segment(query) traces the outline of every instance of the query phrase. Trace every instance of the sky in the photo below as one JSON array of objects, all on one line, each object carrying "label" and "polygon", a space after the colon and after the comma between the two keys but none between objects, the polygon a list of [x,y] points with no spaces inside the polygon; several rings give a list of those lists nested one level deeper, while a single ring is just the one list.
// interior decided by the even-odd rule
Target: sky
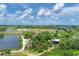
[{"label": "sky", "polygon": [[0,25],[79,25],[79,3],[1,3],[0,6]]}]

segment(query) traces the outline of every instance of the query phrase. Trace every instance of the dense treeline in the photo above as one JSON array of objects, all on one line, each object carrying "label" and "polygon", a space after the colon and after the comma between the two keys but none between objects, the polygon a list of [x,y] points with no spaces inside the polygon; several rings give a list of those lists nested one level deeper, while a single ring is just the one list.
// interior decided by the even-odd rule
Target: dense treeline
[{"label": "dense treeline", "polygon": [[[54,47],[54,49],[52,51],[44,53],[43,55],[77,55],[77,53],[78,51],[77,50],[79,50],[79,28],[74,29],[75,27],[72,28],[65,28],[65,29],[56,29],[56,31],[55,32],[52,32],[51,33],[49,31],[45,31],[37,34],[37,35],[34,34],[34,35],[32,33],[29,33],[27,32],[27,34],[25,36],[27,36],[28,38],[31,38],[31,41],[32,41],[32,46],[30,47],[30,49],[33,49],[33,51],[37,51],[37,52],[43,52],[44,50],[47,50],[48,48],[50,48],[50,47]],[[55,46],[51,44],[51,39],[59,39],[61,41],[59,43],[57,46]],[[33,35],[32,37],[31,35]],[[53,30],[53,29],[52,29]],[[34,35],[35,35],[35,36]],[[57,53],[58,52],[58,53]],[[62,52],[62,53],[61,53]],[[75,53],[75,54],[74,54]]]},{"label": "dense treeline", "polygon": [[59,29],[72,28],[79,28],[79,25],[0,25],[0,27],[5,28],[13,27],[16,28],[46,28],[55,29]]},{"label": "dense treeline", "polygon": [[52,51],[44,53],[43,55],[54,55],[58,56],[58,55],[62,56],[66,55],[64,56],[70,56],[75,55],[73,56],[78,55],[79,55],[79,51],[78,53],[79,49],[79,32],[78,28],[76,29],[72,29],[71,31],[67,31],[65,30],[58,33],[61,35],[58,35],[58,38],[60,38],[60,42],[57,47],[52,50]]}]

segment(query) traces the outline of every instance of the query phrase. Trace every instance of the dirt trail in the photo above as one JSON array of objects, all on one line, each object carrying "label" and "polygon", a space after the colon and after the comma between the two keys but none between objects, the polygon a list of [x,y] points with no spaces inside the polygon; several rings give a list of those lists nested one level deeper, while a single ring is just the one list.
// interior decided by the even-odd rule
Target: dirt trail
[{"label": "dirt trail", "polygon": [[27,56],[37,56],[37,54],[31,52],[27,50],[22,53],[27,54]]},{"label": "dirt trail", "polygon": [[53,47],[49,48],[49,49],[44,51],[40,53],[35,53],[31,52],[28,50],[22,53],[28,54],[26,55],[30,56],[40,56],[46,52],[48,52],[52,50],[53,49],[55,48]]},{"label": "dirt trail", "polygon": [[48,52],[52,50],[53,49],[55,48],[53,47],[49,48],[49,49],[37,54],[39,56],[45,53],[46,52]]}]

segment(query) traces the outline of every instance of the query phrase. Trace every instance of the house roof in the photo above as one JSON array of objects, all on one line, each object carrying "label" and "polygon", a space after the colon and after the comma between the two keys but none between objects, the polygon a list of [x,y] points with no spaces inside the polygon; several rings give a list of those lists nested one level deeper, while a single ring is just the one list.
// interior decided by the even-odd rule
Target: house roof
[{"label": "house roof", "polygon": [[50,39],[53,41],[61,41],[58,39]]}]

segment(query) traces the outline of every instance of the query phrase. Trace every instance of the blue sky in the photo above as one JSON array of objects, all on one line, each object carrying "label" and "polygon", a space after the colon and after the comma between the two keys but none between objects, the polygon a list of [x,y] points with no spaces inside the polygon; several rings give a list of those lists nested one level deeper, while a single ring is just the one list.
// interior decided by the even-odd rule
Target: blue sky
[{"label": "blue sky", "polygon": [[79,25],[79,4],[77,3],[1,3],[0,6],[0,25]]}]

